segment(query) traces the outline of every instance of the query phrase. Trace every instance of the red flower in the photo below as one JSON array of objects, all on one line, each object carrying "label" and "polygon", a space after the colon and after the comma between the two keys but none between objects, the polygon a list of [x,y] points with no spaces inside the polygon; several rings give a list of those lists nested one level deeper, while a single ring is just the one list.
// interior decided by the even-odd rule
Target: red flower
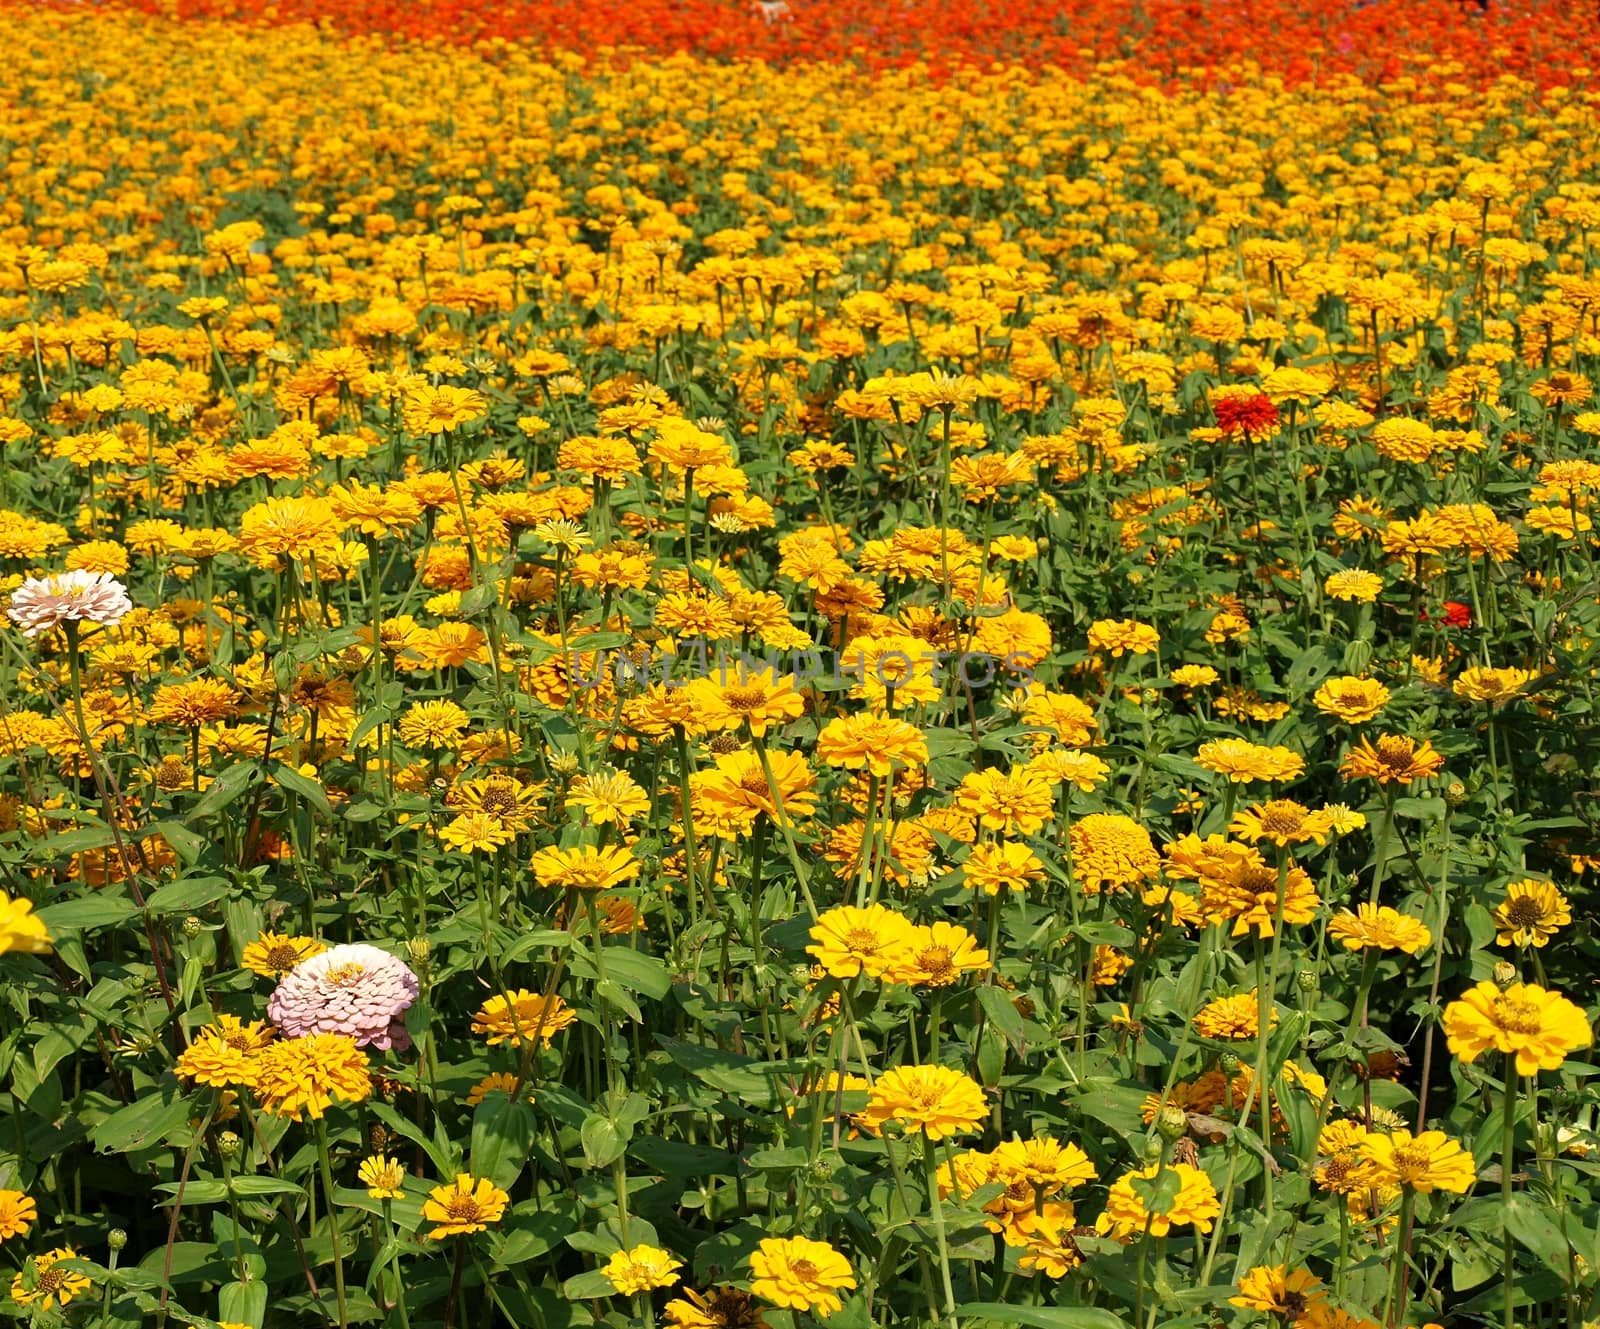
[{"label": "red flower", "polygon": [[[1449,628],[1466,628],[1472,626],[1472,612],[1470,606],[1461,602],[1450,600],[1443,603],[1443,623]],[[1420,620],[1428,621],[1430,617],[1426,610],[1421,610]]]},{"label": "red flower", "polygon": [[1256,438],[1265,437],[1279,423],[1279,413],[1274,403],[1263,394],[1219,397],[1213,404],[1218,426],[1231,436],[1243,434]]}]

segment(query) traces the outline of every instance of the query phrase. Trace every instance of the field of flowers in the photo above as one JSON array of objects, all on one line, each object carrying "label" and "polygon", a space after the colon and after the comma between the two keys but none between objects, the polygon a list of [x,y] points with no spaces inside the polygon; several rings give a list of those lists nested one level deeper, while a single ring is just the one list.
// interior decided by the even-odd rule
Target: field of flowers
[{"label": "field of flowers", "polygon": [[1588,7],[1549,2],[1173,3],[789,5],[151,0],[123,6],[2,2],[0,264],[0,1316],[40,1326],[245,1326],[1106,1329],[1579,1329],[1600,1322],[1596,877],[1600,872],[1600,540],[1600,42]]}]

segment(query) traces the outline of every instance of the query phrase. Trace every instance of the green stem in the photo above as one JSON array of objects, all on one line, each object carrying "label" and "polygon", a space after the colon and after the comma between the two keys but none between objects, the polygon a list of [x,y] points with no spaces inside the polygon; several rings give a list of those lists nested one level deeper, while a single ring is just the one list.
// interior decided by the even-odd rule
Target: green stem
[{"label": "green stem", "polygon": [[325,1120],[318,1117],[315,1130],[318,1159],[326,1202],[334,1263],[338,1323],[341,1329],[345,1329],[348,1323],[342,1246]]}]

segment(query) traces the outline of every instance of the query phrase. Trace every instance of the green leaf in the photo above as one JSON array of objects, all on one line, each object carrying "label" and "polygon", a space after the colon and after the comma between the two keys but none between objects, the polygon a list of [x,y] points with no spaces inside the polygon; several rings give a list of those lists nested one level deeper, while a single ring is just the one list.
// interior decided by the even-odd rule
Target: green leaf
[{"label": "green leaf", "polygon": [[299,772],[286,764],[281,763],[273,770],[273,778],[281,786],[303,797],[318,810],[327,815],[332,816],[332,810],[325,791],[320,782]]},{"label": "green leaf", "polygon": [[175,1084],[167,1084],[154,1093],[149,1093],[113,1113],[93,1129],[91,1136],[97,1150],[108,1153],[125,1153],[161,1142],[175,1129],[188,1121],[192,1106]]},{"label": "green leaf", "polygon": [[260,782],[262,772],[255,762],[242,762],[229,767],[216,777],[197,801],[188,811],[187,820],[191,823],[203,821],[234,802],[245,792]]},{"label": "green leaf", "polygon": [[1033,1329],[1128,1329],[1127,1322],[1110,1311],[1093,1307],[1054,1307],[1026,1306],[995,1303],[969,1303],[957,1307],[957,1320],[985,1320],[1000,1324],[1030,1325]]},{"label": "green leaf", "polygon": [[991,1023],[1008,1039],[1020,1046],[1024,1040],[1024,1027],[1023,1020],[1008,994],[999,988],[991,985],[984,985],[977,989],[979,1003]]},{"label": "green leaf", "polygon": [[471,1131],[470,1157],[471,1171],[474,1176],[488,1178],[501,1189],[508,1190],[520,1175],[531,1150],[535,1129],[535,1118],[532,1108],[523,1098],[513,1099],[506,1094],[494,1093],[485,1098],[475,1110]]},{"label": "green leaf", "polygon": [[1549,1215],[1550,1211],[1524,1192],[1513,1195],[1504,1208],[1504,1222],[1514,1239],[1533,1253],[1548,1267],[1565,1279],[1570,1276],[1569,1241]]},{"label": "green leaf", "polygon": [[622,1156],[626,1150],[632,1131],[607,1117],[596,1114],[586,1119],[580,1131],[580,1139],[585,1159],[589,1166],[596,1169],[608,1166]]},{"label": "green leaf", "polygon": [[54,937],[60,930],[86,930],[120,924],[132,916],[136,911],[132,901],[120,893],[105,891],[88,898],[62,901],[37,910],[36,914]]},{"label": "green leaf", "polygon": [[268,1294],[267,1284],[261,1280],[253,1280],[249,1282],[236,1282],[227,1284],[220,1289],[218,1295],[218,1321],[260,1326],[265,1316]]},{"label": "green leaf", "polygon": [[228,882],[219,876],[189,879],[181,879],[163,886],[147,897],[146,904],[148,911],[154,914],[192,913],[222,898],[228,891]]},{"label": "green leaf", "polygon": [[562,1285],[562,1295],[569,1300],[590,1300],[616,1295],[616,1289],[608,1277],[599,1270],[573,1276]]}]

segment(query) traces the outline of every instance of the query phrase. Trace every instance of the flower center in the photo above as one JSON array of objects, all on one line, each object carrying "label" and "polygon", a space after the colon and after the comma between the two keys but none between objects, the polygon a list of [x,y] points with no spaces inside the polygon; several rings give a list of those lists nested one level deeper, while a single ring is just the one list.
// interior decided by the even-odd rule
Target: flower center
[{"label": "flower center", "polygon": [[343,986],[354,982],[366,972],[365,966],[359,963],[352,962],[328,968],[324,975],[326,981],[336,986]]},{"label": "flower center", "polygon": [[1296,803],[1285,801],[1273,801],[1264,805],[1261,811],[1262,826],[1269,834],[1290,835],[1297,833],[1303,826],[1307,810]]},{"label": "flower center", "polygon": [[790,1262],[790,1269],[795,1278],[803,1282],[810,1283],[816,1280],[818,1273],[816,1266],[810,1261],[806,1259],[800,1259]]},{"label": "flower center", "polygon": [[1523,895],[1515,898],[1508,902],[1506,909],[1506,915],[1509,921],[1520,928],[1534,927],[1542,920],[1544,911],[1535,897]]},{"label": "flower center", "polygon": [[1394,1152],[1394,1165],[1397,1174],[1402,1183],[1409,1184],[1427,1173],[1430,1160],[1427,1150],[1413,1143],[1397,1147]]},{"label": "flower center", "polygon": [[1511,998],[1507,996],[1498,996],[1494,1003],[1494,1021],[1502,1029],[1519,1034],[1532,1035],[1539,1033],[1542,1027],[1540,1007],[1537,1003],[1521,998]]},{"label": "flower center", "polygon": [[944,947],[931,947],[917,954],[917,965],[929,979],[938,982],[950,981],[955,975],[955,968],[950,951]]},{"label": "flower center", "polygon": [[1380,762],[1386,767],[1396,770],[1403,770],[1409,766],[1412,755],[1411,745],[1404,738],[1384,737],[1379,740],[1376,750]]},{"label": "flower center", "polygon": [[879,936],[875,931],[864,928],[856,928],[847,933],[845,939],[847,948],[853,951],[871,953],[877,951],[879,944]]},{"label": "flower center", "polygon": [[731,687],[723,690],[723,700],[730,709],[741,714],[750,714],[760,709],[766,700],[766,693],[764,688],[757,686],[752,687]]},{"label": "flower center", "polygon": [[271,949],[266,957],[268,966],[274,970],[286,972],[297,966],[300,960],[300,955],[296,948],[288,944],[279,944]]},{"label": "flower center", "polygon": [[452,1220],[466,1222],[477,1222],[480,1213],[478,1204],[473,1196],[458,1194],[452,1196],[446,1206],[448,1215]]}]

